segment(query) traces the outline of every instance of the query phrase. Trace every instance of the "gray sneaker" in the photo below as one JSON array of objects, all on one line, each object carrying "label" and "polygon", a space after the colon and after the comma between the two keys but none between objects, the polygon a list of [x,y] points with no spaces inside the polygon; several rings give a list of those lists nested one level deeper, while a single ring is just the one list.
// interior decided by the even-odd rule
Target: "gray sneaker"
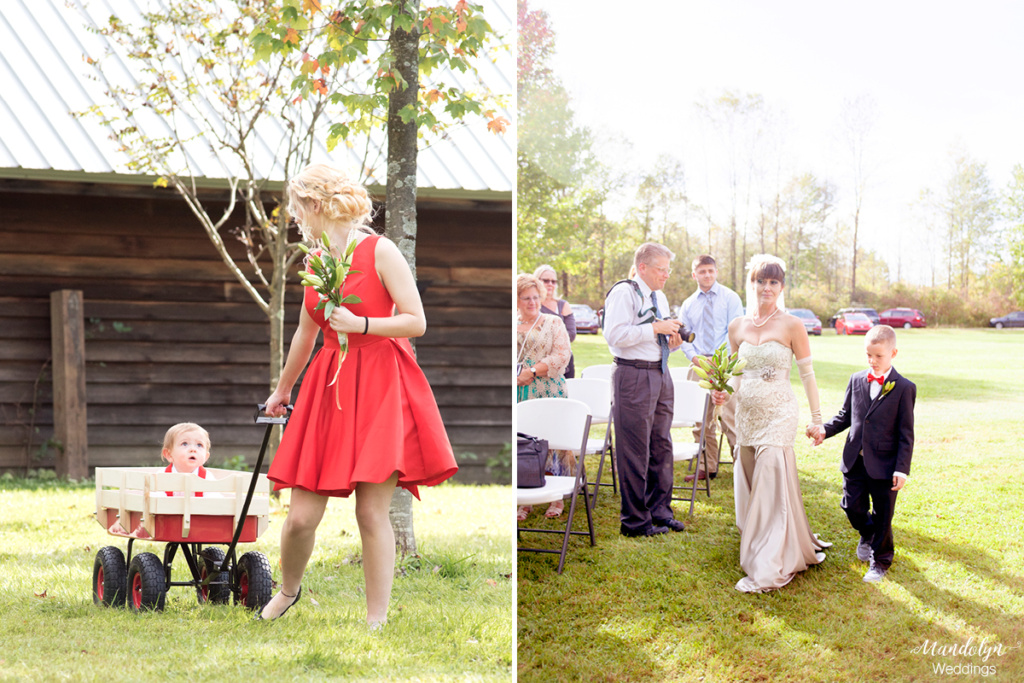
[{"label": "gray sneaker", "polygon": [[872,550],[870,544],[861,541],[856,548],[856,556],[858,560],[865,562],[870,562],[872,559]]},{"label": "gray sneaker", "polygon": [[863,581],[868,582],[879,582],[884,579],[888,571],[888,567],[882,567],[872,562],[867,573],[863,576]]}]

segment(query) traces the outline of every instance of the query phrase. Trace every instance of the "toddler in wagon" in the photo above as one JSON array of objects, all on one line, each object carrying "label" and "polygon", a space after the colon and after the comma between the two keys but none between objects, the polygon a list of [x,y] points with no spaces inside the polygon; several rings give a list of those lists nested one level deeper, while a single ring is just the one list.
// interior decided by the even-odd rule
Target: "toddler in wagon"
[{"label": "toddler in wagon", "polygon": [[[195,474],[201,478],[207,478],[207,473],[203,466],[209,458],[211,445],[208,432],[198,424],[185,422],[174,425],[166,432],[163,444],[162,457],[169,463],[164,471],[188,474]],[[172,492],[167,492],[168,497],[175,494]],[[194,495],[203,496],[202,491]]]}]

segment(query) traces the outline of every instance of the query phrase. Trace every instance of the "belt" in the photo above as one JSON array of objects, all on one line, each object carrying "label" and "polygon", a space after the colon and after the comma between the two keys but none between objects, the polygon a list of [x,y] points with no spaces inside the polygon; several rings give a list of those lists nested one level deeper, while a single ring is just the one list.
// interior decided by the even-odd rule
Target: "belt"
[{"label": "belt", "polygon": [[626,359],[615,357],[613,359],[614,364],[619,365],[626,365],[640,369],[655,370],[661,371],[661,361],[649,361]]}]

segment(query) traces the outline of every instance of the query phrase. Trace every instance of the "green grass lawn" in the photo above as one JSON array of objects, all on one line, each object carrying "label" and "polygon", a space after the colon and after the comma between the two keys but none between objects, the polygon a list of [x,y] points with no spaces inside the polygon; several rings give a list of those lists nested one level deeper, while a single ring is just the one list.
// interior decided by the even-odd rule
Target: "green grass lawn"
[{"label": "green grass lawn", "polygon": [[[805,505],[813,530],[833,545],[825,562],[801,574],[780,591],[766,594],[740,594],[733,586],[743,575],[738,563],[739,535],[734,523],[731,465],[722,466],[709,498],[702,495],[691,518],[686,504],[676,503],[676,516],[688,523],[687,531],[648,539],[628,539],[618,536],[618,496],[603,487],[596,508],[597,547],[574,537],[563,575],[555,575],[555,557],[523,553],[518,559],[518,672],[520,681],[847,681],[1024,680],[1024,513],[1021,509],[1024,437],[1024,334],[1018,331],[931,329],[898,332],[897,369],[917,384],[916,445],[911,478],[898,500],[894,522],[896,559],[886,581],[875,585],[860,580],[867,567],[855,558],[856,535],[839,506],[843,481],[838,468],[842,440],[834,437],[815,449],[801,436],[796,445]],[[838,337],[829,332],[810,340],[825,419],[838,409],[849,375],[865,367],[862,337]],[[611,360],[602,337],[581,336],[573,343],[577,369]],[[801,425],[810,417],[796,371],[792,383],[801,403]],[[949,650],[982,644],[993,649],[986,657]],[[587,521],[581,512],[574,528],[583,530]],[[685,357],[675,353],[672,365],[685,365]],[[685,465],[676,469],[677,483],[682,483]],[[953,667],[953,674],[936,671],[942,665]],[[546,524],[535,512],[530,523]]]},{"label": "green grass lawn", "polygon": [[[514,552],[509,519],[513,504],[511,487],[445,485],[421,489],[422,502],[414,502],[416,535],[423,563],[419,571],[407,566],[395,580],[388,626],[375,634],[367,629],[359,541],[352,500],[333,500],[321,525],[300,603],[278,622],[253,622],[251,613],[241,607],[199,605],[191,587],[171,587],[164,612],[135,615],[127,610],[93,606],[91,588],[94,556],[103,545],[127,546],[123,540],[108,535],[94,519],[94,489],[88,486],[0,478],[0,614],[2,618],[0,681],[130,681],[489,680],[511,681],[513,670]],[[260,550],[267,554],[279,580],[279,534],[286,511],[273,502],[270,529],[254,544],[239,545],[241,551]],[[179,552],[172,577],[179,581],[189,572]],[[138,542],[134,552],[163,552],[163,544]]]}]

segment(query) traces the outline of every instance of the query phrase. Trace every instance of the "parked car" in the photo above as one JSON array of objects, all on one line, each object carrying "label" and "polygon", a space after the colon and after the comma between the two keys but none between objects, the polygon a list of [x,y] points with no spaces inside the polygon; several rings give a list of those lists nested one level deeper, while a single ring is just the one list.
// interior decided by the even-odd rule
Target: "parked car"
[{"label": "parked car", "polygon": [[926,322],[924,317],[919,310],[908,308],[895,308],[882,311],[879,315],[881,324],[908,329],[915,327],[926,327]]},{"label": "parked car", "polygon": [[876,310],[872,308],[855,307],[841,308],[829,321],[829,327],[836,327],[839,317],[847,313],[857,313],[864,314],[872,323],[872,325],[879,324],[880,318]]},{"label": "parked car", "polygon": [[1001,330],[1003,327],[1024,327],[1024,312],[1017,311],[1019,312],[1012,312],[1004,316],[990,319],[989,325]]},{"label": "parked car", "polygon": [[570,304],[575,317],[577,334],[581,334],[585,333],[592,334],[597,334],[600,329],[600,324],[597,313],[588,305],[584,304]]},{"label": "parked car", "polygon": [[836,332],[841,335],[860,334],[865,334],[875,325],[864,313],[844,313],[839,316],[836,322]]},{"label": "parked car", "polygon": [[801,319],[808,334],[811,334],[820,336],[822,333],[822,323],[810,309],[794,308],[796,309],[788,309],[789,313]]}]

